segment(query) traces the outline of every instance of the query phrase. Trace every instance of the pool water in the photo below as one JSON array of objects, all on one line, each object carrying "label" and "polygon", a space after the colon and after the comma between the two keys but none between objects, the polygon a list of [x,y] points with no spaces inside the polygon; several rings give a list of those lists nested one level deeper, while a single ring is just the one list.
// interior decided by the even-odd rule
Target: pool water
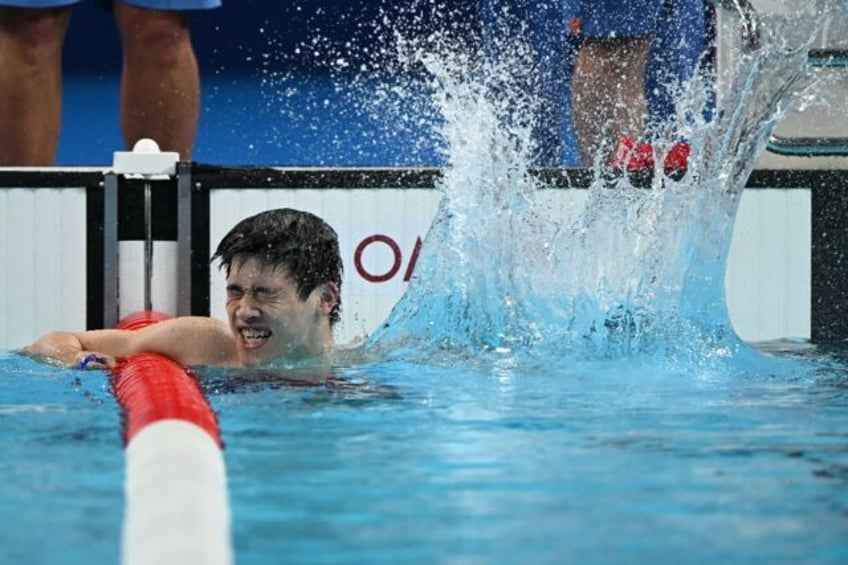
[{"label": "pool water", "polygon": [[[255,405],[238,394],[216,399],[225,427],[231,412],[234,421],[228,457],[240,559],[261,563],[271,554],[292,556],[292,562],[623,562],[684,561],[692,563],[779,561],[838,562],[848,556],[846,475],[845,384],[759,379],[750,382],[693,375],[651,374],[650,368],[540,368],[531,374],[455,372],[396,363],[362,369],[360,377],[395,387],[395,394],[339,394],[322,390],[293,395],[288,391],[265,391],[250,396],[266,408],[257,422]],[[246,430],[237,423],[240,410],[244,410]]]},{"label": "pool water", "polygon": [[[205,380],[207,394],[218,415],[225,444],[237,563],[530,562],[844,563],[848,555],[848,372],[838,364],[826,363],[805,344],[788,343],[776,359],[771,352],[762,357],[766,372],[728,376],[710,370],[677,372],[636,362],[601,362],[559,366],[460,368],[386,361],[337,370],[344,384],[305,387],[270,381],[233,386],[218,375]],[[9,516],[0,532],[0,561],[38,563],[115,562],[118,550],[122,502],[122,461],[120,419],[104,373],[66,371],[41,367],[13,354],[0,360],[0,440],[4,455],[0,464],[0,502]]]},{"label": "pool water", "polygon": [[6,512],[0,531],[0,563],[103,563],[116,562],[119,551],[123,506],[123,490],[124,460],[120,435],[120,416],[116,403],[109,390],[105,374],[63,371],[35,363],[29,359],[8,352],[0,354],[0,504]]}]

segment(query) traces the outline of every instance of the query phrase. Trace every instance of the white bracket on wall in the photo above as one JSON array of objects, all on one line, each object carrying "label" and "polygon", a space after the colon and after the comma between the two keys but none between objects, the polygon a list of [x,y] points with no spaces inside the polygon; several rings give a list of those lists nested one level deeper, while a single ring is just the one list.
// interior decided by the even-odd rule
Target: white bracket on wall
[{"label": "white bracket on wall", "polygon": [[164,180],[176,174],[176,166],[180,159],[178,152],[162,152],[155,140],[144,138],[136,142],[132,151],[115,151],[113,155],[113,173],[131,178],[144,178],[150,180]]}]

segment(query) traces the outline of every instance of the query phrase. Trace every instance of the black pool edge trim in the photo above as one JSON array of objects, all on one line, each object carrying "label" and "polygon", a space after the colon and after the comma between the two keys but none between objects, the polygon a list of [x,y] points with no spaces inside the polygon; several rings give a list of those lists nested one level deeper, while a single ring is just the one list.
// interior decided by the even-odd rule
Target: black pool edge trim
[{"label": "black pool edge trim", "polygon": [[[190,170],[194,190],[277,188],[302,189],[357,189],[361,188],[382,189],[435,189],[445,170],[440,167],[341,167],[335,168],[224,166],[191,163]],[[60,169],[32,170],[0,168],[0,189],[39,188],[80,188],[95,189],[101,185],[108,169],[77,171]],[[848,170],[824,169],[756,169],[751,174],[745,187],[750,189],[771,188],[800,188],[821,189],[837,184],[845,186]],[[528,171],[546,186],[553,188],[588,188],[593,179],[593,171],[583,168],[536,168]],[[639,171],[631,174],[631,179],[649,181],[652,173]]]}]

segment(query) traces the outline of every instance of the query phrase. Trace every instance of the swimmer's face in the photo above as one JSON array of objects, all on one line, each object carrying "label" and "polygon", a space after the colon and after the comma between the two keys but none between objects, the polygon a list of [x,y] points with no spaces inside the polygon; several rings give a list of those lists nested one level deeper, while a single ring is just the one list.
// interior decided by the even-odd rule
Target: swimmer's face
[{"label": "swimmer's face", "polygon": [[235,338],[240,362],[246,366],[264,365],[280,359],[298,359],[318,355],[331,343],[328,314],[337,299],[337,293],[333,294],[334,284],[320,285],[304,300],[299,297],[297,288],[284,269],[268,265],[253,257],[242,258],[237,257],[232,262],[227,280],[227,294],[226,309],[231,330]]}]

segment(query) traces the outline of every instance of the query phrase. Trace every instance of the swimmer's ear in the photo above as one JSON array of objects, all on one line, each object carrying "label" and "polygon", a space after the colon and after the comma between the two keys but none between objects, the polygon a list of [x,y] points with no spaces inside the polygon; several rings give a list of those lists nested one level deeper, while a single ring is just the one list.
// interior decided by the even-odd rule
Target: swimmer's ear
[{"label": "swimmer's ear", "polygon": [[323,313],[329,314],[339,302],[339,288],[337,284],[333,282],[327,282],[320,286],[321,299],[320,306]]}]

